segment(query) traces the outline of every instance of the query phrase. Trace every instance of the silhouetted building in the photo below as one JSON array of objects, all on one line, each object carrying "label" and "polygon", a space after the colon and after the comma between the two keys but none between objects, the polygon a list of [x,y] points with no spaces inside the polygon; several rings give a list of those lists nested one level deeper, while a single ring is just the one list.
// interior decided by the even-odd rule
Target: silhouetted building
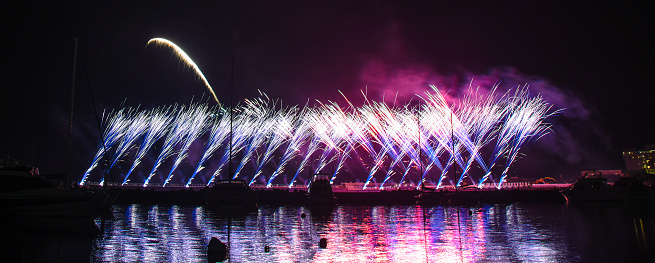
[{"label": "silhouetted building", "polygon": [[622,154],[625,161],[626,167],[626,172],[629,174],[641,174],[645,173],[650,174],[655,174],[655,145],[651,144],[645,146],[644,149],[632,149],[624,150]]}]

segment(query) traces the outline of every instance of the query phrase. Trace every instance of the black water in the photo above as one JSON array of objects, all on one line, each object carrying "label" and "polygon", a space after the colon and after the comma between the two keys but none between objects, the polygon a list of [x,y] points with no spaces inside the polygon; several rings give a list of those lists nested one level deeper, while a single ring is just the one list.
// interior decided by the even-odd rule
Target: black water
[{"label": "black water", "polygon": [[[5,228],[0,235],[4,262],[206,262],[205,247],[213,235],[230,246],[230,262],[531,262],[651,262],[655,256],[655,221],[652,209],[628,208],[619,204],[589,204],[574,206],[563,204],[528,204],[424,207],[416,206],[340,206],[324,209],[311,209],[301,206],[265,206],[237,215],[220,215],[202,207],[143,205],[136,204],[112,207],[113,219],[75,220],[32,219],[4,223]],[[320,238],[326,238],[328,243],[325,249],[319,247]]]}]

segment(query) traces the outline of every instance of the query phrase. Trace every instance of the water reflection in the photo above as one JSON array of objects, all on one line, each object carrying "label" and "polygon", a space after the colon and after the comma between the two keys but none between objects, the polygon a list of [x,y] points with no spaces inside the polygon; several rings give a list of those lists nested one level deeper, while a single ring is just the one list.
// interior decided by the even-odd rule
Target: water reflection
[{"label": "water reflection", "polygon": [[153,261],[184,262],[199,261],[204,255],[202,248],[206,243],[202,235],[203,231],[194,224],[197,220],[193,216],[195,211],[174,206],[165,207],[157,206],[144,207],[137,204],[126,207],[114,206],[113,211],[116,218],[106,228],[106,232],[102,238],[97,239],[95,246],[97,250],[92,261],[123,261],[127,259]]},{"label": "water reflection", "polygon": [[[235,262],[489,262],[544,261],[553,262],[585,261],[604,258],[592,255],[597,252],[585,244],[591,242],[602,249],[635,253],[635,259],[653,249],[653,218],[622,218],[617,221],[605,216],[595,217],[586,212],[559,205],[548,206],[502,205],[471,207],[369,206],[338,206],[333,209],[315,210],[300,206],[282,207],[261,207],[248,214],[231,217],[216,214],[202,207],[158,206],[136,205],[112,207],[115,219],[107,223],[105,233],[96,240],[91,261],[206,262],[205,246],[213,235],[230,246],[230,261]],[[327,248],[321,249],[318,244],[321,237],[328,240]],[[618,239],[625,242],[621,245],[610,243]],[[607,229],[609,222],[617,228]],[[266,246],[270,248],[269,252],[264,251]]]}]

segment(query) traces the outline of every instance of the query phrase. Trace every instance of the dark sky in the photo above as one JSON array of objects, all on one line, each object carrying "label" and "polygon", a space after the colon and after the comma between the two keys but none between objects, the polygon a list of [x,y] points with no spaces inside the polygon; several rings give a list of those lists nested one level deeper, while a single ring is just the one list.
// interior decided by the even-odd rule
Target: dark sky
[{"label": "dark sky", "polygon": [[505,1],[479,4],[456,1],[356,1],[136,1],[83,1],[79,3],[19,3],[13,2],[2,7],[4,57],[3,61],[0,154],[39,165],[43,173],[65,172],[68,123],[75,37],[79,38],[75,101],[73,173],[79,174],[88,167],[99,138],[91,100],[91,92],[99,112],[127,105],[147,108],[207,98],[208,94],[200,81],[172,57],[170,51],[145,45],[151,37],[167,38],[182,47],[202,70],[222,101],[229,100],[231,60],[234,56],[235,99],[253,98],[261,91],[288,104],[300,104],[317,99],[342,102],[339,90],[355,101],[361,98],[360,90],[367,89],[370,97],[379,100],[392,98],[397,91],[399,101],[427,90],[430,83],[455,92],[473,81],[487,87],[500,80],[502,90],[529,83],[533,94],[540,93],[557,108],[567,108],[565,112],[552,118],[553,132],[524,151],[527,156],[517,162],[517,171],[526,175],[574,175],[584,169],[622,169],[621,149],[655,142],[653,127],[653,26],[654,10],[652,4],[626,4],[573,3],[569,1]]}]

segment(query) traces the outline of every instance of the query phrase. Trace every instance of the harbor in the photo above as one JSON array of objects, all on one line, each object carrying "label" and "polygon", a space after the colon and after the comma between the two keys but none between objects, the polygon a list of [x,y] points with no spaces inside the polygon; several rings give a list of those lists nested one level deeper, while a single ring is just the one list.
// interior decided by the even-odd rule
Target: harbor
[{"label": "harbor", "polygon": [[654,89],[650,88],[653,70],[652,13],[654,4],[646,1],[588,5],[563,1],[460,2],[456,1],[204,1],[170,1],[118,3],[103,1],[47,2],[13,2],[4,8],[6,64],[0,108],[0,262],[462,262],[653,262],[655,258],[655,139],[652,127]]}]

